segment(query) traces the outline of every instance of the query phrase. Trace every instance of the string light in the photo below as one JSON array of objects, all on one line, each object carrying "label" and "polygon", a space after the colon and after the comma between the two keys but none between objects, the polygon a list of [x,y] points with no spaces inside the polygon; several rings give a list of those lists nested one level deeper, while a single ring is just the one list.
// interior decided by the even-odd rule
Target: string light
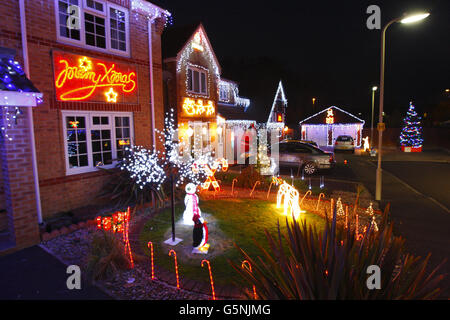
[{"label": "string light", "polygon": [[151,274],[152,280],[155,280],[154,263],[154,253],[153,244],[150,240],[148,243],[148,247],[150,248],[151,254]]},{"label": "string light", "polygon": [[158,18],[163,18],[165,21],[164,27],[173,23],[172,14],[168,11],[163,9],[149,2],[142,0],[131,0],[131,8],[135,11],[134,16],[137,21],[140,13],[142,15],[147,19],[154,22]]},{"label": "string light", "polygon": [[194,40],[196,34],[199,34],[201,38],[201,44],[205,49],[201,52],[206,59],[211,68],[214,72],[214,74],[219,82],[220,78],[220,67],[218,62],[213,52],[212,51],[205,34],[201,25],[194,35],[184,48],[178,60],[176,69],[177,73],[181,72],[182,66],[185,65],[190,58],[195,49],[193,48],[192,44]]},{"label": "string light", "polygon": [[289,211],[290,215],[292,215],[296,220],[300,217],[300,213],[305,211],[302,211],[299,205],[299,193],[297,189],[290,185],[282,179],[273,177],[273,181],[277,184],[281,183],[277,195],[277,208],[280,208],[281,202],[283,198],[284,202],[283,204],[284,210],[283,214],[287,216]]},{"label": "string light", "polygon": [[336,210],[337,216],[344,216],[345,214],[343,207],[343,205],[340,197],[339,197],[336,203]]},{"label": "string light", "polygon": [[284,128],[284,121],[276,121],[272,121],[273,113],[275,110],[276,103],[281,100],[283,107],[283,111],[287,106],[287,101],[283,87],[281,80],[278,85],[278,86],[272,106],[267,122],[268,126],[274,127],[276,128],[281,127],[281,129]]},{"label": "string light", "polygon": [[403,120],[404,125],[401,131],[400,138],[400,144],[404,150],[404,147],[410,147],[418,149],[412,151],[419,151],[422,146],[423,142],[422,134],[421,121],[420,123],[421,117],[417,113],[413,104],[410,102],[409,108],[405,117]]}]

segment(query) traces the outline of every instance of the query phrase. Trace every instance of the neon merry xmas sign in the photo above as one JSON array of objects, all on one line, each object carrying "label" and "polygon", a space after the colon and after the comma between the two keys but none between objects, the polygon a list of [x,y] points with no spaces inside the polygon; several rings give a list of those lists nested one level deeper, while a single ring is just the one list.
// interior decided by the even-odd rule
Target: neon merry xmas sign
[{"label": "neon merry xmas sign", "polygon": [[118,103],[138,103],[137,86],[137,74],[136,67],[103,60],[97,59],[60,52],[53,52],[54,75],[56,95],[57,100],[62,101],[80,101]]}]

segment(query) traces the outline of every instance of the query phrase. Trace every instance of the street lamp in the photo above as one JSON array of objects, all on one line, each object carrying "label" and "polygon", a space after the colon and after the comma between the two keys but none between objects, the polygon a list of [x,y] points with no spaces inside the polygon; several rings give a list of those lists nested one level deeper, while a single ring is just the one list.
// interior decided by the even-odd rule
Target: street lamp
[{"label": "street lamp", "polygon": [[380,86],[379,109],[379,122],[377,127],[378,131],[378,161],[376,173],[376,192],[375,196],[376,200],[381,200],[382,178],[381,164],[382,152],[382,133],[385,128],[385,124],[383,122],[383,109],[384,87],[385,58],[385,36],[387,28],[394,23],[399,22],[405,24],[416,22],[424,19],[429,16],[429,13],[418,13],[416,14],[408,15],[398,18],[393,19],[386,24],[382,30],[381,37],[381,54],[380,77]]},{"label": "street lamp", "polygon": [[375,98],[374,100],[375,95],[375,91],[379,88],[377,86],[373,86],[372,89],[372,105],[371,122],[371,133],[370,144],[373,145],[373,131],[374,113],[374,104]]}]

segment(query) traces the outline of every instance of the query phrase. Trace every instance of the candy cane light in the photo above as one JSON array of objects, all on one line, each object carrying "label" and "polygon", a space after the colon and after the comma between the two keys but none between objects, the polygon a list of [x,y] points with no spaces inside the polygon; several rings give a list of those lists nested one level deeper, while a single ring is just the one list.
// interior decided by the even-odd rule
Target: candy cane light
[{"label": "candy cane light", "polygon": [[173,253],[174,259],[174,260],[176,276],[177,289],[180,289],[179,279],[179,275],[178,268],[176,252],[173,249],[169,251],[169,255],[170,257]]},{"label": "candy cane light", "polygon": [[214,284],[210,262],[207,260],[202,260],[201,265],[202,268],[204,263],[206,263],[208,266],[209,274],[210,278],[210,282],[212,291],[212,299],[215,300],[216,300],[214,285]]},{"label": "candy cane light", "polygon": [[[252,272],[252,268],[250,262],[248,260],[244,260],[241,265],[242,268],[244,269],[248,269],[251,274]],[[254,284],[253,286],[253,291],[254,299],[257,300],[256,288]]]}]

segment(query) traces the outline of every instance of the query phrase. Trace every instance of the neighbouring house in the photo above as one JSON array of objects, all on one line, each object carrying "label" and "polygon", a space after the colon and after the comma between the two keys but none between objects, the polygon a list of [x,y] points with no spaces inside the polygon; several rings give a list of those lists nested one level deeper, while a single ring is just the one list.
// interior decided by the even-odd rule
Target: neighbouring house
[{"label": "neighbouring house", "polygon": [[[167,111],[174,110],[179,131],[179,139],[185,142],[191,153],[197,155],[209,152],[218,157],[226,157],[231,164],[238,160],[239,146],[242,146],[246,150],[249,143],[249,137],[245,133],[247,129],[255,126],[257,122],[248,111],[251,103],[250,99],[239,96],[239,83],[222,77],[222,69],[203,25],[199,24],[169,28],[162,36],[162,46],[164,70],[165,107]],[[280,82],[267,122],[267,126],[275,126],[281,130],[284,126],[285,110],[287,102]]]},{"label": "neighbouring house", "polygon": [[316,142],[319,146],[332,147],[337,137],[341,135],[348,135],[353,137],[356,147],[360,147],[362,139],[362,132],[365,121],[342,109],[335,106],[331,106],[299,122],[301,135],[301,140],[308,140]]},{"label": "neighbouring house", "polygon": [[226,144],[227,135],[233,134],[230,129],[234,121],[243,120],[246,115],[245,111],[250,104],[250,100],[239,96],[238,83],[221,77],[221,67],[203,25],[199,24],[170,28],[163,34],[163,46],[164,78],[166,94],[166,110],[171,109],[175,111],[179,132],[179,139],[185,141],[192,154],[198,154],[210,152],[219,157],[223,157],[230,146]]},{"label": "neighbouring house", "polygon": [[[0,46],[16,49],[15,59],[25,68],[28,77],[43,94],[43,102],[32,110],[33,140],[19,146],[25,149],[34,144],[37,171],[33,176],[28,161],[25,174],[38,182],[22,199],[29,201],[30,210],[34,210],[34,217],[28,216],[21,223],[30,224],[35,231],[38,222],[57,213],[64,212],[95,203],[108,177],[100,168],[114,168],[117,159],[121,157],[126,146],[136,144],[151,148],[158,145],[154,132],[163,127],[163,95],[162,80],[161,35],[170,17],[169,12],[147,1],[140,0],[59,0],[32,1],[4,1],[0,3],[0,11],[9,13],[3,18],[0,33]],[[11,237],[19,248],[37,241],[21,241],[25,234],[19,234],[9,226]],[[28,113],[17,115],[18,128],[30,129],[26,124]],[[6,166],[2,163],[4,184],[17,165]],[[6,219],[14,220],[18,212],[7,212]],[[4,196],[8,197],[6,186]]]}]

